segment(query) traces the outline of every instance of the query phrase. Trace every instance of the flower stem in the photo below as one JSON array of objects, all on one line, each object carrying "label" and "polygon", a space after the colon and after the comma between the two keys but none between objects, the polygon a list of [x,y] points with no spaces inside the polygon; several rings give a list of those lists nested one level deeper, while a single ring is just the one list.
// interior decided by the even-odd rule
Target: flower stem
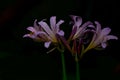
[{"label": "flower stem", "polygon": [[80,76],[79,69],[79,61],[76,61],[76,80],[80,80]]},{"label": "flower stem", "polygon": [[63,80],[67,80],[66,72],[65,65],[64,52],[61,52],[61,54],[62,66],[63,78]]}]

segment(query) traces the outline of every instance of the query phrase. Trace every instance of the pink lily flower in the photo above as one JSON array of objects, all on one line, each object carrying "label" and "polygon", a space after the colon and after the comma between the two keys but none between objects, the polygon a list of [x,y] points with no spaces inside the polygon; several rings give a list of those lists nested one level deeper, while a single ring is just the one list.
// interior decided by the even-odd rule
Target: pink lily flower
[{"label": "pink lily flower", "polygon": [[38,21],[36,19],[34,22],[33,27],[29,27],[26,29],[32,32],[28,34],[26,34],[22,37],[27,37],[31,38],[36,41],[41,42],[45,42],[44,45],[47,49],[49,47],[51,43],[55,43],[54,44],[58,43],[58,38],[57,40],[56,34],[60,36],[64,36],[64,31],[62,30],[60,30],[60,25],[65,22],[62,20],[60,20],[57,24],[56,21],[56,16],[52,16],[50,19],[50,28],[49,25],[43,20],[37,23],[39,24],[38,26],[36,22]]}]

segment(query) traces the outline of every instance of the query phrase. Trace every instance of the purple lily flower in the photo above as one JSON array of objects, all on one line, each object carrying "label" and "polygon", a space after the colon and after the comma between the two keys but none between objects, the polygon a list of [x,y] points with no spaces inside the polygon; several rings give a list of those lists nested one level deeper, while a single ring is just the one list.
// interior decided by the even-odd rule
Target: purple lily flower
[{"label": "purple lily flower", "polygon": [[36,24],[37,20],[34,21],[34,23],[33,27],[29,27],[26,29],[32,32],[28,34],[26,34],[22,37],[28,37],[40,42],[45,42],[44,45],[47,49],[49,47],[51,43],[58,43],[58,41],[56,35],[57,34],[60,36],[64,36],[64,31],[62,30],[60,30],[60,25],[65,21],[61,20],[57,23],[56,22],[56,16],[52,16],[50,19],[50,28],[46,22],[43,21],[45,20],[43,20],[37,23],[40,25],[38,25]]},{"label": "purple lily flower", "polygon": [[118,38],[117,37],[113,35],[109,35],[109,34],[111,31],[112,30],[108,27],[101,29],[101,24],[99,22],[95,21],[96,27],[96,29],[92,39],[90,43],[86,49],[85,49],[83,53],[84,53],[93,48],[100,47],[101,45],[102,48],[106,48],[107,44],[107,41],[111,39],[113,39],[117,40]]}]

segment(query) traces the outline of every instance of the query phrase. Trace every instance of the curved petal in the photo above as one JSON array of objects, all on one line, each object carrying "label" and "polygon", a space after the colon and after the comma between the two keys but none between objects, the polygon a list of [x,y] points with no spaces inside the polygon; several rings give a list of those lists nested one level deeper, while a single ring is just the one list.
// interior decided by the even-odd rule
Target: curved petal
[{"label": "curved petal", "polygon": [[50,45],[52,43],[50,42],[45,42],[44,45],[47,49]]},{"label": "curved petal", "polygon": [[35,33],[37,32],[35,28],[31,27],[27,27],[27,31],[28,30],[32,32],[36,32]]},{"label": "curved petal", "polygon": [[82,18],[78,16],[72,15],[69,16],[73,19],[74,23],[73,29],[76,25],[78,30],[79,27],[82,23]]},{"label": "curved petal", "polygon": [[52,16],[50,19],[50,25],[52,30],[55,31],[56,21],[56,16]]},{"label": "curved petal", "polygon": [[62,23],[64,23],[64,20],[60,20],[56,25],[55,29],[56,27],[56,31],[57,33],[60,29],[59,28]]},{"label": "curved petal", "polygon": [[96,32],[98,35],[101,31],[101,24],[97,21],[95,21],[96,27]]},{"label": "curved petal", "polygon": [[34,35],[29,34],[25,34],[23,37],[23,38],[28,37],[34,39],[37,37]]},{"label": "curved petal", "polygon": [[115,39],[117,40],[119,38],[113,35],[109,35],[106,37],[108,39],[106,40]]},{"label": "curved petal", "polygon": [[87,26],[90,28],[95,28],[95,26],[91,24]]},{"label": "curved petal", "polygon": [[87,27],[92,25],[93,23],[89,21],[85,22],[81,27],[82,27],[82,30],[87,28]]},{"label": "curved petal", "polygon": [[76,38],[83,35],[81,34],[84,33],[85,29],[89,26],[87,25],[91,25],[93,23],[89,21],[85,23],[77,30],[77,31],[74,37],[75,38],[76,36]]},{"label": "curved petal", "polygon": [[30,34],[25,34],[23,37],[23,38],[28,37],[30,37]]},{"label": "curved petal", "polygon": [[39,30],[39,26],[37,24],[37,20],[36,18],[33,25],[36,30]]}]

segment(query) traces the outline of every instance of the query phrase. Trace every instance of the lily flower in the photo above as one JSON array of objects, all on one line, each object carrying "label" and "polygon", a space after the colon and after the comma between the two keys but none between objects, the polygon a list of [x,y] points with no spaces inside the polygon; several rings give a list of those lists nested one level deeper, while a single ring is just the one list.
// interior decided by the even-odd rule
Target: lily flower
[{"label": "lily flower", "polygon": [[78,16],[70,15],[70,16],[73,20],[74,25],[73,25],[71,34],[68,40],[68,41],[76,39],[83,36],[84,34],[87,30],[86,31],[87,27],[95,27],[93,26],[92,26],[92,22],[88,21],[83,24],[82,23],[82,18]]},{"label": "lily flower", "polygon": [[56,43],[54,44],[58,43],[58,38],[57,40],[56,34],[60,36],[64,36],[64,31],[62,30],[60,30],[60,25],[65,22],[62,20],[60,20],[57,24],[56,21],[56,16],[52,16],[50,19],[50,28],[49,25],[43,20],[39,22],[38,22],[38,26],[36,22],[38,21],[36,20],[34,22],[33,27],[28,27],[27,30],[32,31],[28,34],[26,34],[22,37],[28,37],[33,39],[39,42],[45,42],[44,45],[47,49],[49,47],[51,43]]},{"label": "lily flower", "polygon": [[101,29],[101,24],[99,22],[95,21],[96,27],[96,29],[92,39],[89,45],[88,46],[83,52],[84,53],[93,48],[102,47],[102,48],[106,48],[107,46],[107,42],[108,40],[113,39],[117,40],[118,38],[117,37],[113,35],[109,35],[109,34],[111,31],[112,30],[108,27]]},{"label": "lily flower", "polygon": [[[68,40],[68,43],[71,44],[71,48],[70,46],[68,50],[73,54],[71,55],[76,56],[76,60],[77,60],[77,56],[78,56],[82,55],[80,54],[83,46],[83,40],[82,40],[84,36],[85,33],[89,31],[93,31],[86,28],[94,28],[94,25],[93,27],[92,22],[88,21],[83,24],[82,23],[82,18],[78,16],[72,15],[69,16],[72,18],[73,22],[72,21],[73,24],[72,31],[70,36]],[[72,45],[71,43],[72,41]]]}]

